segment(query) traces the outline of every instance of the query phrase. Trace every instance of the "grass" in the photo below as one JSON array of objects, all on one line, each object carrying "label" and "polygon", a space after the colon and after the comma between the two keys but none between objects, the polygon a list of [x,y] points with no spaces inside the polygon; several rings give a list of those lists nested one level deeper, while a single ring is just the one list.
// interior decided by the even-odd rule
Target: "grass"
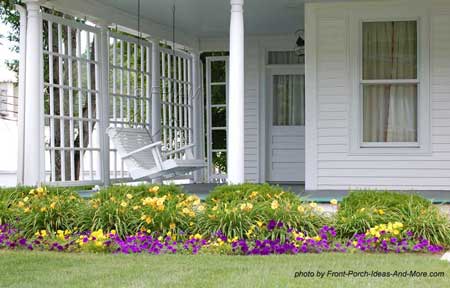
[{"label": "grass", "polygon": [[[0,251],[0,287],[160,287],[318,287],[448,287],[450,275],[450,263],[439,260],[437,256],[418,255],[344,254],[308,254],[293,256],[244,257],[240,256],[211,256],[207,255],[189,256],[166,255],[162,256],[134,255],[78,254],[43,252],[9,251]],[[334,278],[326,277],[322,279],[312,278],[293,278],[296,271],[325,271],[329,270],[340,271],[349,270],[362,271],[366,270],[395,271],[445,272],[445,276],[440,278],[416,278],[412,277],[398,278]]]}]

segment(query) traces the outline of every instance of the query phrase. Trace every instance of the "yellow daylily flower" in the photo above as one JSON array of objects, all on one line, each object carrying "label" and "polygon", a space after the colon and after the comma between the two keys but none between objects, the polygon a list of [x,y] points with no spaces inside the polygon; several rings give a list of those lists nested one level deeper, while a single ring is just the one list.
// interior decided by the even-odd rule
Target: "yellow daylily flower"
[{"label": "yellow daylily flower", "polygon": [[273,200],[271,204],[271,208],[274,210],[278,209],[279,207],[279,202],[277,200]]},{"label": "yellow daylily flower", "polygon": [[160,188],[159,186],[154,186],[150,188],[149,187],[149,192],[154,193],[155,193],[155,194],[159,192]]},{"label": "yellow daylily flower", "polygon": [[331,199],[330,202],[330,204],[335,205],[339,204],[338,203],[337,199]]},{"label": "yellow daylily flower", "polygon": [[247,212],[251,210],[252,210],[253,206],[253,204],[249,203],[244,203],[240,205],[240,209],[243,211]]},{"label": "yellow daylily flower", "polygon": [[253,199],[258,196],[259,192],[258,191],[255,191],[251,192],[251,193],[249,197],[251,199]]},{"label": "yellow daylily flower", "polygon": [[128,199],[132,199],[133,197],[133,195],[131,194],[126,194],[126,198]]}]

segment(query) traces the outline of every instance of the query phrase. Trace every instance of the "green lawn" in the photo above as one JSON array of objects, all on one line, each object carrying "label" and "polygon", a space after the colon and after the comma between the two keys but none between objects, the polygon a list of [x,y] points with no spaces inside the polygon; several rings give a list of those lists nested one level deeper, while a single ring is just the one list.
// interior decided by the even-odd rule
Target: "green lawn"
[{"label": "green lawn", "polygon": [[[450,263],[439,260],[437,256],[413,255],[391,255],[333,254],[329,253],[292,256],[245,257],[233,256],[180,256],[118,255],[78,254],[39,252],[22,252],[0,251],[0,287],[168,287],[331,287],[449,287],[450,279]],[[421,272],[444,272],[446,276],[439,278],[383,278],[379,277],[359,278],[336,278],[326,277],[322,279],[312,278],[294,278],[295,271],[321,271],[325,273],[329,270],[340,271],[348,270],[361,271],[367,270],[390,271],[408,271],[413,270]]]}]

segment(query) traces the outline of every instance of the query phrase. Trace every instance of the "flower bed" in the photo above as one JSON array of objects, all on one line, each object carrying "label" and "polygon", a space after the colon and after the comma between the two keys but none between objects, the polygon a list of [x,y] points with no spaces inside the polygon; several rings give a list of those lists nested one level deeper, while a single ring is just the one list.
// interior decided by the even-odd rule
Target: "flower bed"
[{"label": "flower bed", "polygon": [[195,254],[204,253],[210,254],[253,255],[288,254],[332,252],[352,252],[356,251],[369,252],[397,253],[412,252],[423,252],[438,253],[443,251],[443,246],[430,244],[428,240],[421,238],[415,239],[410,231],[406,231],[397,237],[391,234],[401,227],[401,223],[388,224],[383,228],[375,228],[380,235],[374,237],[370,231],[364,234],[358,234],[344,242],[336,238],[335,228],[326,226],[322,227],[317,235],[313,237],[308,236],[304,233],[291,228],[285,229],[282,222],[271,221],[266,225],[262,226],[264,230],[278,229],[285,231],[285,240],[275,239],[247,239],[229,238],[220,231],[205,238],[201,234],[190,235],[176,235],[169,232],[165,235],[160,235],[156,233],[139,232],[132,236],[121,237],[114,231],[105,233],[101,230],[90,232],[75,232],[59,230],[55,233],[49,233],[45,230],[40,231],[30,238],[24,238],[19,230],[7,225],[0,225],[0,249],[23,249],[45,251],[66,251],[103,252],[128,254],[139,253],[146,253],[155,255],[162,254]]},{"label": "flower bed", "polygon": [[[90,199],[84,200],[71,190],[41,187],[34,189],[22,189],[0,196],[0,234],[0,249],[17,249],[119,253],[180,254],[198,254],[257,255],[335,252],[372,252],[393,253],[416,252],[439,253],[448,245],[448,219],[439,214],[425,199],[412,197],[409,202],[391,192],[395,206],[386,194],[382,194],[383,202],[377,202],[377,195],[369,195],[369,203],[360,194],[350,195],[341,205],[333,199],[330,204],[340,206],[337,216],[325,214],[315,202],[304,202],[293,194],[269,185],[246,184],[235,186],[221,186],[204,201],[193,195],[187,195],[176,186],[117,186],[102,190]],[[421,217],[416,217],[413,223],[407,216],[416,213],[413,207],[418,207]]]}]

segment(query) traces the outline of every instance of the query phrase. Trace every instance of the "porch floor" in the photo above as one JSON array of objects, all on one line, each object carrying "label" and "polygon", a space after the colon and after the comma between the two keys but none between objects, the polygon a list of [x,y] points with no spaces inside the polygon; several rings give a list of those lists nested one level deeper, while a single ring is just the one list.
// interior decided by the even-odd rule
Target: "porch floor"
[{"label": "porch floor", "polygon": [[[328,190],[306,191],[304,184],[277,184],[287,191],[291,191],[301,197],[310,201],[314,201],[320,203],[329,203],[330,199],[335,199],[340,200],[348,194],[350,190]],[[435,204],[439,204],[443,203],[448,204],[450,203],[450,191],[399,191],[399,193],[405,193],[407,194],[416,193],[430,200]],[[210,192],[217,186],[223,184],[205,183],[200,184],[189,184],[181,185],[186,192],[191,194],[195,194],[201,198],[201,199],[205,199]]]}]

